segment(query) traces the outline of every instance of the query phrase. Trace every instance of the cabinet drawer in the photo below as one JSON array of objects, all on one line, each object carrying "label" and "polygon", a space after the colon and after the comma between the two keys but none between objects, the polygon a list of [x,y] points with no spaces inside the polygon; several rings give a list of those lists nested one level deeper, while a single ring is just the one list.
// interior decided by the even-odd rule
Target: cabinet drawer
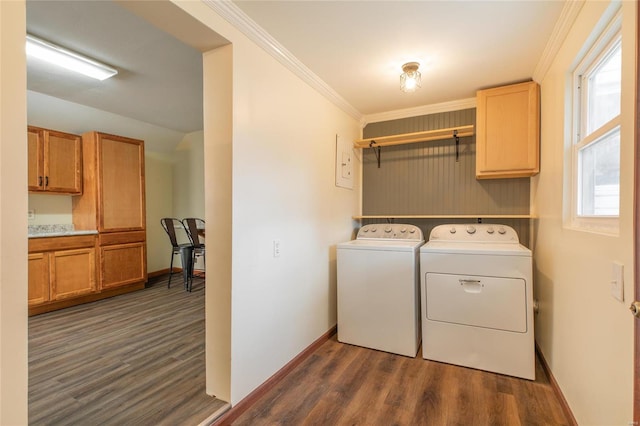
[{"label": "cabinet drawer", "polygon": [[133,231],[130,232],[103,233],[99,234],[99,245],[102,246],[131,243],[140,242],[144,242],[146,239],[146,231]]},{"label": "cabinet drawer", "polygon": [[51,237],[33,238],[29,239],[28,248],[29,253],[36,252],[41,252],[62,250],[69,249],[95,247],[96,235],[77,235],[75,236],[67,236]]}]

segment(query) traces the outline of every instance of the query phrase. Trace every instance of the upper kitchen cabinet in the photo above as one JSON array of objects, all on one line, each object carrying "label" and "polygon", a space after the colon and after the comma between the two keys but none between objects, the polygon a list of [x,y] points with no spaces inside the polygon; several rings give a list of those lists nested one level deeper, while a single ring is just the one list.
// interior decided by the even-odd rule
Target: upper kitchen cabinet
[{"label": "upper kitchen cabinet", "polygon": [[80,136],[36,127],[28,126],[28,188],[30,192],[36,192],[66,194],[76,195],[82,193],[82,144]]},{"label": "upper kitchen cabinet", "polygon": [[97,229],[100,233],[145,230],[146,221],[145,206],[144,157],[144,141],[96,132],[90,132],[83,135],[83,157],[85,166],[84,183],[84,194],[73,199],[73,221],[76,229]]},{"label": "upper kitchen cabinet", "polygon": [[531,177],[539,173],[540,113],[540,87],[535,81],[477,91],[476,134],[476,179]]}]

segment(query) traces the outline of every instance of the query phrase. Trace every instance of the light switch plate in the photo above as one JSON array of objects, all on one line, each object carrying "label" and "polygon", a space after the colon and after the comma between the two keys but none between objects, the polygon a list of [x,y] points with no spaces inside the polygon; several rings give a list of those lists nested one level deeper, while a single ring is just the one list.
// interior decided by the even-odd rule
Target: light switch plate
[{"label": "light switch plate", "polygon": [[623,303],[624,300],[624,265],[619,262],[613,262],[612,267],[612,274],[610,286],[610,290],[612,297]]}]

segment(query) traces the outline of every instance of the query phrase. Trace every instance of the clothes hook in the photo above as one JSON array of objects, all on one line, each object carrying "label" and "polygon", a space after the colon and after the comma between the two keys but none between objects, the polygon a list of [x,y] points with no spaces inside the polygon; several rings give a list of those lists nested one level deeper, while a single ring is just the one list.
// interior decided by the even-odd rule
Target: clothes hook
[{"label": "clothes hook", "polygon": [[[379,146],[374,146],[374,144],[376,144],[375,140],[372,140],[369,145],[369,147],[373,149],[376,156],[377,162],[377,167],[380,168],[381,154],[381,147]],[[376,149],[377,147],[377,151]]]},{"label": "clothes hook", "polygon": [[455,139],[455,152],[456,162],[460,161],[459,160],[459,140],[458,131],[456,130],[453,131],[453,136]]}]

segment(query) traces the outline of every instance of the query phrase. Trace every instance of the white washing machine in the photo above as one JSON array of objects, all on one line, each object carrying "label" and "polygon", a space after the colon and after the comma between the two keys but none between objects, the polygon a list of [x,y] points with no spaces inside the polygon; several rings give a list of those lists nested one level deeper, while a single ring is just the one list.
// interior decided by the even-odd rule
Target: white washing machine
[{"label": "white washing machine", "polygon": [[338,341],[369,348],[412,357],[416,356],[421,341],[420,324],[420,298],[419,249],[424,243],[422,231],[417,226],[401,224],[370,224],[362,227],[354,240],[337,245],[337,289]]},{"label": "white washing machine", "polygon": [[422,297],[422,312],[423,358],[468,367],[534,380],[535,375],[534,331],[531,251],[520,244],[515,230],[509,226],[489,224],[457,224],[436,226],[430,234],[429,240],[420,250]]}]

